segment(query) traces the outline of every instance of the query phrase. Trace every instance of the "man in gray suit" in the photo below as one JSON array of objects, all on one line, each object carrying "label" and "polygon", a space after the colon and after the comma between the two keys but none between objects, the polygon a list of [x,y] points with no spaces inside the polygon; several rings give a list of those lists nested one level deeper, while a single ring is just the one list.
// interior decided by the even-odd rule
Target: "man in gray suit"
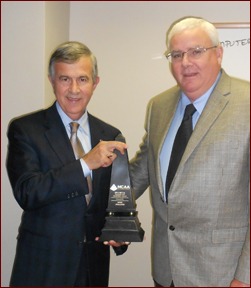
[{"label": "man in gray suit", "polygon": [[[148,105],[145,123],[145,135],[139,150],[131,161],[131,176],[137,199],[150,186],[151,201],[153,210],[152,274],[156,286],[170,286],[189,287],[193,286],[222,287],[249,287],[250,280],[249,221],[249,157],[250,87],[248,82],[228,76],[221,67],[223,52],[215,27],[207,21],[196,17],[188,17],[175,22],[167,32],[167,49],[166,56],[170,63],[170,68],[178,85],[151,99]],[[186,106],[192,103],[196,110],[192,117],[193,132],[188,142],[176,172],[172,171],[174,175],[173,180],[166,180],[170,157],[176,133],[181,123]]]}]

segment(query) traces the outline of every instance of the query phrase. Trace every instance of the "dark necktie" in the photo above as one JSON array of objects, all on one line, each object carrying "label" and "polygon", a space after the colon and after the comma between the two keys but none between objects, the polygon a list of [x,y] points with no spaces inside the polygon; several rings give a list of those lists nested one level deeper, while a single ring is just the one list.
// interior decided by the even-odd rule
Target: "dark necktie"
[{"label": "dark necktie", "polygon": [[177,169],[181,159],[184,152],[189,139],[193,131],[192,120],[192,115],[195,113],[196,109],[193,105],[194,104],[190,104],[186,106],[186,107],[183,119],[175,137],[175,138],[172,149],[166,180],[166,200],[167,198],[168,192]]},{"label": "dark necktie", "polygon": [[[85,152],[79,139],[77,136],[77,131],[79,127],[79,124],[76,122],[72,122],[70,123],[71,131],[70,142],[71,142],[76,159],[78,159],[84,156]],[[88,205],[92,196],[92,180],[90,175],[89,175],[85,178],[87,178],[88,188],[89,188],[89,192],[86,196],[87,205]]]}]

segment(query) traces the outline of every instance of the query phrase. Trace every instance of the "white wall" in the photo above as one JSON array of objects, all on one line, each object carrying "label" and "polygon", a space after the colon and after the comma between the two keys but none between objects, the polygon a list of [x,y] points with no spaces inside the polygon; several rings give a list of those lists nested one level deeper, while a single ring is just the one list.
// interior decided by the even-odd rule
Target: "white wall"
[{"label": "white wall", "polygon": [[47,64],[49,55],[52,49],[61,42],[69,39],[69,1],[62,1],[1,1],[2,40],[1,63],[2,63],[1,84],[2,91],[1,95],[2,101],[1,110],[1,138],[2,142],[1,159],[1,187],[2,219],[1,232],[2,238],[1,253],[2,269],[1,274],[2,282],[1,286],[8,286],[12,265],[14,259],[17,233],[22,211],[15,201],[11,189],[7,176],[5,165],[7,146],[7,136],[6,138],[7,125],[12,118],[47,106],[54,99],[52,91],[47,79]]},{"label": "white wall", "polygon": [[44,15],[41,11],[44,5],[43,3],[27,2],[17,2],[1,2],[2,39],[1,80],[1,95],[2,101],[1,110],[1,139],[2,143],[1,148],[1,187],[1,209],[2,215],[1,232],[2,238],[1,253],[2,269],[1,273],[2,277],[2,286],[8,286],[11,267],[14,259],[17,231],[20,220],[21,210],[15,201],[8,181],[5,166],[7,143],[6,133],[8,122],[14,117],[31,111],[43,107],[44,103],[43,94],[44,96],[44,60],[43,56],[44,44],[44,35],[43,31],[44,23]]},{"label": "white wall", "polygon": [[63,42],[68,41],[69,37],[69,25],[70,9],[70,5],[69,1],[40,1],[45,3],[45,12],[44,19],[45,17],[44,34],[45,39],[44,46],[44,52],[45,68],[43,72],[45,76],[44,81],[45,88],[44,101],[45,107],[49,106],[55,101],[55,97],[52,91],[51,85],[47,77],[47,70],[48,60],[52,52],[56,46]]},{"label": "white wall", "polygon": [[[8,286],[11,269],[14,257],[17,231],[20,220],[21,210],[15,202],[7,177],[5,167],[5,162],[7,146],[6,131],[9,120],[15,116],[48,106],[54,98],[46,78],[48,57],[51,49],[68,38],[86,43],[97,56],[101,79],[89,107],[90,112],[121,129],[129,145],[129,157],[133,156],[144,133],[143,126],[146,104],[151,97],[173,85],[174,81],[168,70],[168,65],[165,59],[159,57],[165,50],[165,33],[170,24],[175,20],[186,15],[202,16],[213,22],[249,22],[250,1],[192,1],[188,2],[178,1],[124,1],[120,2],[80,1],[70,1],[70,15],[68,1],[1,1],[2,33],[2,109],[1,113],[2,127],[2,182],[2,282],[2,286]],[[125,255],[117,257],[112,254],[110,281],[110,286],[140,286],[149,287],[153,285],[150,273],[150,249],[151,209],[147,192],[137,202],[138,215],[146,234],[146,240],[142,243],[133,243]]]}]

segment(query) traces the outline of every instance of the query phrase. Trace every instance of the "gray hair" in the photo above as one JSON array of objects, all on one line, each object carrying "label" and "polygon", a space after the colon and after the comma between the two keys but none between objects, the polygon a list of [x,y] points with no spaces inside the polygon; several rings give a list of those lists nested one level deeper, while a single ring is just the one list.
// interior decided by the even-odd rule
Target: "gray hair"
[{"label": "gray hair", "polygon": [[55,72],[54,69],[54,64],[60,62],[69,63],[73,63],[77,61],[82,57],[90,57],[92,64],[92,79],[95,84],[96,80],[96,77],[97,79],[98,73],[97,60],[95,56],[87,46],[82,43],[75,41],[69,41],[61,44],[55,49],[50,58],[49,63],[48,70],[49,76],[53,77]]},{"label": "gray hair", "polygon": [[170,43],[173,36],[177,34],[186,30],[192,30],[190,29],[200,28],[204,30],[208,35],[212,42],[212,46],[217,46],[219,43],[219,39],[218,32],[216,28],[213,24],[202,18],[196,17],[187,17],[180,19],[172,24],[170,28],[168,30],[166,34],[166,41],[167,51],[170,52]]}]

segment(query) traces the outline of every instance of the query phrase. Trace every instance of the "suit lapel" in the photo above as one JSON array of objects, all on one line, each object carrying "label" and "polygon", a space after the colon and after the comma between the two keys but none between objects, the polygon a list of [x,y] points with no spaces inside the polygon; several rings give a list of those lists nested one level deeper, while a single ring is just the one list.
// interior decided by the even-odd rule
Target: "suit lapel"
[{"label": "suit lapel", "polygon": [[188,144],[185,151],[182,159],[179,166],[181,166],[187,161],[191,154],[204,137],[208,132],[210,128],[225,108],[229,101],[228,95],[230,94],[230,80],[228,76],[223,72],[222,77],[212,93],[196,125]]},{"label": "suit lapel", "polygon": [[[45,112],[45,135],[50,145],[62,163],[62,164],[67,163],[74,160],[75,157],[70,141],[63,123],[57,111],[55,104],[49,108]],[[107,137],[103,128],[99,123],[100,123],[96,118],[89,114],[88,113],[88,118],[90,127],[91,137],[91,146],[93,147],[97,145],[101,139],[104,140],[109,140]],[[102,173],[102,169],[97,169],[92,171],[93,184],[93,188],[95,191],[95,187],[98,187]],[[92,203],[96,196],[94,192],[94,194],[91,201],[88,207],[92,207]]]},{"label": "suit lapel", "polygon": [[175,87],[172,95],[168,95],[168,99],[167,97],[162,98],[164,99],[163,104],[162,102],[160,106],[158,102],[158,111],[154,111],[153,113],[154,117],[149,117],[149,119],[151,118],[152,119],[156,117],[155,125],[150,129],[157,132],[158,130],[157,137],[154,133],[154,138],[152,139],[153,143],[154,155],[156,155],[156,164],[155,162],[156,168],[156,175],[160,193],[161,193],[162,196],[164,194],[162,180],[161,175],[160,158],[160,154],[169,128],[178,104],[180,94],[180,90]]},{"label": "suit lapel", "polygon": [[[48,141],[55,152],[58,156],[62,163],[65,163],[71,160],[75,159],[71,144],[63,123],[57,111],[55,103],[49,108],[45,112],[45,126],[46,128],[45,135]],[[105,134],[104,129],[100,126],[98,121],[92,115],[88,114],[91,136],[91,146],[93,147],[97,145],[100,140],[108,140]]]},{"label": "suit lapel", "polygon": [[105,132],[104,130],[99,124],[99,123],[95,117],[88,113],[88,119],[90,128],[91,140],[91,146],[94,147],[101,141],[99,140],[110,140],[105,136]]},{"label": "suit lapel", "polygon": [[66,163],[75,159],[75,157],[66,131],[62,121],[57,111],[55,103],[54,104],[54,105],[49,108],[45,111],[45,124],[46,128],[45,135],[50,145],[62,163]]},{"label": "suit lapel", "polygon": [[173,98],[173,101],[169,102],[166,106],[162,104],[160,111],[159,109],[158,114],[159,122],[158,120],[156,124],[157,124],[155,128],[158,129],[158,136],[160,136],[154,139],[155,142],[153,146],[154,147],[158,150],[154,151],[157,153],[158,160],[160,155],[162,147],[164,143],[167,133],[169,129],[175,112],[178,104],[179,98],[179,93],[177,92]]}]

